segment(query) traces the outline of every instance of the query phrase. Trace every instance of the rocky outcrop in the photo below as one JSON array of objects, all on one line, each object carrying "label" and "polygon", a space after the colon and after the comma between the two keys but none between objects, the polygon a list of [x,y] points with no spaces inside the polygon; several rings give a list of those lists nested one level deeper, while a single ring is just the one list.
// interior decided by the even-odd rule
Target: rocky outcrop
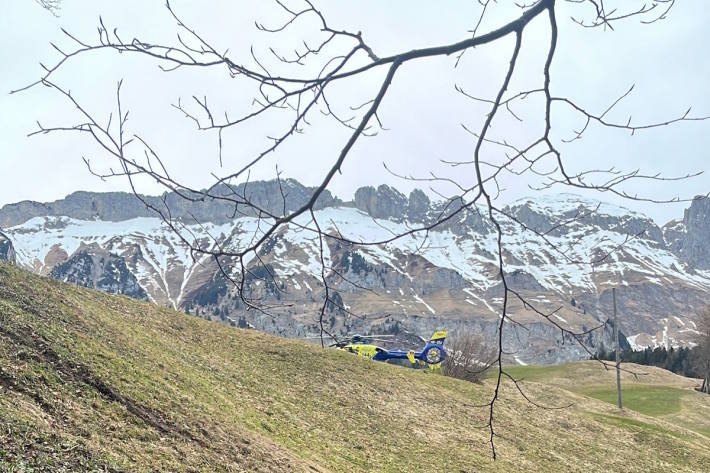
[{"label": "rocky outcrop", "polygon": [[12,243],[8,237],[0,231],[0,260],[12,263],[16,262],[15,261],[15,251]]},{"label": "rocky outcrop", "polygon": [[147,300],[148,296],[126,265],[124,259],[101,248],[95,244],[82,246],[67,260],[55,266],[50,273],[50,277],[82,286],[99,290],[107,293],[122,294],[136,299]]},{"label": "rocky outcrop", "polygon": [[430,200],[424,192],[419,189],[414,189],[409,196],[407,206],[407,216],[410,221],[421,221],[425,220],[430,209]]},{"label": "rocky outcrop", "polygon": [[355,192],[354,199],[355,207],[375,218],[390,218],[401,219],[406,215],[407,199],[402,193],[391,187],[383,184],[376,189],[369,186],[360,188]]},{"label": "rocky outcrop", "polygon": [[437,219],[443,222],[436,227],[444,230],[448,230],[457,235],[466,236],[472,233],[484,235],[492,232],[495,228],[487,216],[487,212],[478,206],[468,205],[464,204],[460,199],[454,199],[449,201],[437,203],[432,210],[429,221],[430,223]]},{"label": "rocky outcrop", "polygon": [[[331,284],[344,294],[357,294],[365,287],[375,290],[396,290],[406,287],[409,292],[419,296],[426,296],[440,291],[461,290],[467,286],[465,279],[455,270],[435,266],[424,258],[417,255],[398,255],[398,259],[403,265],[398,268],[380,264],[374,265],[367,262],[358,251],[347,250],[336,256],[338,262],[335,267],[339,272],[339,276],[331,277]],[[422,274],[426,276],[414,278],[413,274]]]},{"label": "rocky outcrop", "polygon": [[681,255],[687,232],[686,231],[686,227],[683,219],[675,219],[672,220],[662,227],[663,236],[667,246],[671,252],[677,255]]},{"label": "rocky outcrop", "polygon": [[660,246],[665,246],[663,232],[653,220],[634,212],[622,213],[616,211],[610,214],[604,207],[572,195],[564,195],[564,200],[561,205],[554,206],[546,205],[539,205],[531,200],[523,201],[507,207],[503,210],[531,230],[544,234],[560,237],[573,230],[583,228],[597,228],[636,237],[640,237],[654,242]]}]

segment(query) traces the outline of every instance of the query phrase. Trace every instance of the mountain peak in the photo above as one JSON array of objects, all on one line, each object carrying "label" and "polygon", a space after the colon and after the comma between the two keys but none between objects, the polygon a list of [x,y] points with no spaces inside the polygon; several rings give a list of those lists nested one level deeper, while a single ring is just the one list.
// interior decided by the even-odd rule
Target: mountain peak
[{"label": "mountain peak", "polygon": [[525,197],[514,202],[511,207],[526,205],[531,208],[546,213],[554,212],[559,215],[573,213],[580,213],[585,214],[592,213],[616,217],[630,217],[646,219],[650,220],[650,218],[639,212],[631,210],[620,205],[610,203],[599,200],[584,197],[576,194],[568,193],[562,193],[558,194],[542,194],[535,196]]}]

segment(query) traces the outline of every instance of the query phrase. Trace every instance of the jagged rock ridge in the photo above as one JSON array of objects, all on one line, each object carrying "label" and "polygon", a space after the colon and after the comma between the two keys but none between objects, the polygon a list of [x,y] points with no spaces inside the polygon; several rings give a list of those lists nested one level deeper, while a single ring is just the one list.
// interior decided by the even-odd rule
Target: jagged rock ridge
[{"label": "jagged rock ridge", "polygon": [[[131,194],[118,192],[100,193],[77,191],[63,199],[48,203],[41,203],[26,201],[6,205],[0,209],[0,227],[7,227],[19,225],[34,217],[61,216],[84,220],[98,219],[104,221],[118,222],[141,217],[156,218],[156,213]],[[220,186],[212,191],[215,196],[226,196],[237,199],[247,198],[262,209],[275,215],[281,215],[283,211],[282,191],[286,198],[286,211],[290,212],[306,203],[315,189],[306,187],[294,180],[289,179],[279,182],[275,180],[243,184],[235,186]],[[240,205],[237,209],[221,200],[213,199],[201,200],[199,195],[183,190],[183,194],[196,198],[195,202],[186,200],[173,192],[160,196],[142,196],[146,203],[155,208],[164,210],[167,205],[173,218],[192,220],[193,216],[202,222],[224,223],[232,220],[234,215],[254,215],[253,209]],[[316,208],[320,208],[341,203],[326,190],[317,201]]]}]

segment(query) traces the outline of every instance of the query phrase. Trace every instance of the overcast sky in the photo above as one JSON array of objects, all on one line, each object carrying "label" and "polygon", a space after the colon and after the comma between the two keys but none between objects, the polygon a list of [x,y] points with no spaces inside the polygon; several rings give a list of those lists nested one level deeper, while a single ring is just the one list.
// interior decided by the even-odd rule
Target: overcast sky
[{"label": "overcast sky", "polygon": [[[128,190],[125,180],[102,181],[88,174],[82,155],[103,170],[113,164],[89,138],[73,133],[27,137],[39,121],[46,126],[64,126],[76,123],[77,115],[64,98],[42,86],[12,96],[8,92],[41,77],[40,62],[53,65],[59,58],[48,42],[53,41],[68,51],[72,45],[61,32],[61,26],[83,40],[95,42],[99,14],[110,29],[116,27],[124,39],[136,37],[148,42],[173,42],[177,30],[162,1],[65,0],[59,17],[52,16],[31,0],[4,0],[0,20],[0,171],[0,205],[27,199],[41,201],[58,199],[76,190]],[[710,11],[705,0],[679,1],[666,20],[645,26],[634,20],[618,23],[615,31],[582,28],[568,20],[571,15],[589,17],[590,10],[579,5],[558,5],[560,36],[552,71],[552,91],[599,113],[634,83],[634,92],[609,117],[624,123],[631,114],[634,124],[677,117],[692,105],[694,115],[710,115],[710,53]],[[154,60],[106,51],[71,59],[53,80],[67,88],[96,115],[107,120],[114,104],[116,82],[123,77],[125,106],[131,109],[130,132],[143,136],[155,147],[175,177],[198,187],[210,184],[212,171],[223,174],[240,167],[286,125],[281,117],[270,117],[224,134],[224,168],[219,167],[215,134],[196,131],[193,123],[169,106],[179,99],[206,95],[217,111],[234,116],[250,108],[253,88],[238,79],[232,79],[220,68],[161,73]],[[432,59],[404,66],[399,72],[379,113],[387,130],[358,143],[329,189],[341,198],[350,199],[356,187],[388,183],[407,193],[414,187],[427,187],[394,177],[382,164],[397,173],[426,177],[430,171],[470,185],[474,176],[470,168],[452,168],[439,162],[472,159],[473,139],[460,125],[479,128],[487,108],[463,98],[453,90],[456,83],[471,93],[490,97],[498,87],[511,50],[511,39],[467,53],[456,70],[453,58]],[[477,17],[478,1],[329,1],[318,2],[334,27],[361,32],[379,57],[415,48],[444,44],[466,38]],[[583,140],[560,146],[572,170],[614,167],[670,176],[710,170],[710,121],[685,123],[636,134],[592,127]],[[302,40],[313,41],[313,22],[305,21],[278,37],[257,32],[254,20],[273,26],[284,16],[269,1],[172,1],[175,10],[214,44],[241,63],[250,63],[249,48],[266,57],[271,44],[286,53]],[[312,185],[319,183],[348,136],[347,131],[328,122],[323,116],[313,116],[313,125],[254,170],[252,178],[274,178],[276,163],[285,176]],[[539,87],[550,30],[542,17],[527,30],[512,88]],[[710,173],[682,182],[645,182],[625,187],[627,191],[657,198],[686,197],[710,192]],[[523,125],[509,118],[494,123],[491,137],[522,142],[539,131],[541,103],[531,100],[519,111],[526,116]],[[348,107],[373,97],[384,72],[378,71],[334,89],[332,99],[339,112],[348,113]],[[644,212],[662,224],[679,216],[688,204],[659,205],[625,202],[606,194],[598,198]],[[505,177],[500,199],[505,203],[531,194],[535,179]],[[584,123],[579,117],[561,110],[553,116],[553,134],[559,141]],[[494,29],[519,13],[501,4],[482,24],[482,30]],[[502,159],[502,151],[489,146],[485,153],[490,160]],[[150,183],[143,183],[141,191],[154,194],[163,190]],[[438,192],[451,191],[445,186],[434,186]],[[617,2],[624,7],[635,2],[625,0]]]}]

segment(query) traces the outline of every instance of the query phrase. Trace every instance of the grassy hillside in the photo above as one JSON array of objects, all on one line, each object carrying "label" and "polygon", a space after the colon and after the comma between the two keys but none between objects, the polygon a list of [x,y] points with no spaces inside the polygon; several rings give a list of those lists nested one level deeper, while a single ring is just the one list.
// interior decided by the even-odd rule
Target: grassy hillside
[{"label": "grassy hillside", "polygon": [[[703,471],[710,462],[710,438],[666,418],[629,411],[620,413],[597,392],[581,393],[576,382],[567,383],[563,372],[556,383],[528,382],[528,395],[547,405],[576,404],[567,410],[540,410],[521,399],[512,386],[505,386],[497,414],[499,461],[491,460],[484,423],[488,412],[476,406],[490,397],[491,385],[475,385],[432,374],[363,360],[342,352],[219,325],[151,305],[70,286],[0,265],[0,471],[239,471],[276,472],[375,471],[379,472],[564,471]],[[657,372],[647,384],[677,388],[690,398],[696,395],[684,385],[666,381],[667,375]],[[698,398],[696,405],[708,412],[708,400]],[[583,371],[599,369],[582,363]]]},{"label": "grassy hillside", "polygon": [[[710,438],[710,397],[697,392],[693,389],[700,385],[700,380],[695,380],[676,375],[660,368],[624,363],[622,374],[622,396],[624,409],[633,411],[689,429]],[[559,387],[612,404],[617,406],[616,373],[614,369],[601,369],[596,361],[554,366],[519,366],[507,368],[513,376],[530,382]]]}]

